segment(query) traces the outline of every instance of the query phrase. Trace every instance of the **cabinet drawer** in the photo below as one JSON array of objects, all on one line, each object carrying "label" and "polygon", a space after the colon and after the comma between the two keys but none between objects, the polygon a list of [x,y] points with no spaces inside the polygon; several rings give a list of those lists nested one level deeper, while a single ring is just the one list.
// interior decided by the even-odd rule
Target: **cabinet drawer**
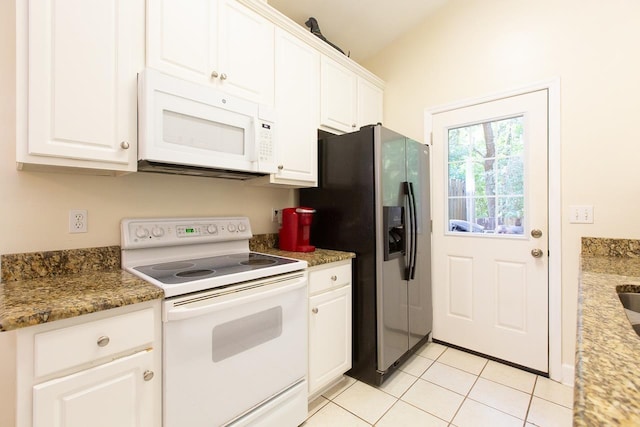
[{"label": "cabinet drawer", "polygon": [[92,362],[107,357],[117,355],[132,349],[139,349],[151,344],[154,339],[154,313],[152,308],[142,310],[113,317],[37,334],[34,338],[34,373],[36,378]]},{"label": "cabinet drawer", "polygon": [[328,268],[309,271],[309,294],[311,295],[329,289],[348,284],[351,282],[351,263]]}]

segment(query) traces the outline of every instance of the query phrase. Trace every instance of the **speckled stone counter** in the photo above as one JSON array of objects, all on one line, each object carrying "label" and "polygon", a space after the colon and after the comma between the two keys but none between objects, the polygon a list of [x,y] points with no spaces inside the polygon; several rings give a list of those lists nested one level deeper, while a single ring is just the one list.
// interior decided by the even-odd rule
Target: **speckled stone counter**
[{"label": "speckled stone counter", "polygon": [[579,293],[575,380],[574,391],[574,426],[640,426],[640,338],[631,327],[617,294],[617,290],[640,293],[640,242],[636,240],[584,238],[582,244],[581,271]]},{"label": "speckled stone counter", "polygon": [[6,331],[86,314],[150,300],[164,298],[163,290],[120,269],[120,247],[111,247],[5,255],[1,255],[2,279],[0,286],[0,331]]},{"label": "speckled stone counter", "polygon": [[347,252],[317,248],[312,252],[294,252],[277,249],[277,234],[256,235],[250,242],[250,248],[252,251],[259,252],[306,261],[309,267],[355,258],[355,254],[351,252]]}]

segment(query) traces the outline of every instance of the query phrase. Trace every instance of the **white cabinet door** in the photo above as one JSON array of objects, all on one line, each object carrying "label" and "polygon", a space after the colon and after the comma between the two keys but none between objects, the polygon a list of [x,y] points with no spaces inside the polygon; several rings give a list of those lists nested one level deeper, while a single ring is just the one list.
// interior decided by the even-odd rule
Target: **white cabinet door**
[{"label": "white cabinet door", "polygon": [[278,173],[271,176],[271,182],[275,183],[311,187],[317,185],[317,129],[319,125],[320,55],[317,51],[296,37],[281,29],[276,29],[275,58],[276,56],[275,95],[275,107],[278,114],[277,125],[278,153]]},{"label": "white cabinet door", "polygon": [[309,303],[309,394],[311,395],[330,383],[351,368],[352,359],[351,354],[351,286],[349,285],[311,297]]},{"label": "white cabinet door", "polygon": [[218,11],[218,0],[149,0],[147,10],[147,65],[176,77],[204,84],[212,83],[212,73],[217,69],[218,45],[217,33]]},{"label": "white cabinet door", "polygon": [[153,351],[144,351],[94,368],[34,386],[33,391],[33,427],[104,427],[121,426],[154,427],[154,382],[161,381],[160,377],[148,379],[148,370],[153,368]]},{"label": "white cabinet door", "polygon": [[358,76],[357,97],[357,107],[358,127],[379,123],[383,123],[383,91],[378,87],[366,80]]},{"label": "white cabinet door", "polygon": [[203,84],[211,85],[228,93],[266,105],[273,106],[274,88],[274,24],[234,0],[150,0],[148,4],[147,65],[173,76]]},{"label": "white cabinet door", "polygon": [[321,63],[321,124],[330,128],[343,132],[351,132],[356,130],[357,81],[357,75],[330,58],[323,56]]},{"label": "white cabinet door", "polygon": [[27,96],[26,108],[19,107],[19,115],[26,111],[27,141],[18,141],[17,159],[19,163],[49,164],[126,171],[136,171],[137,124],[136,105],[137,98],[136,73],[142,68],[144,59],[144,0],[110,0],[98,2],[88,2],[83,0],[43,1],[30,0],[28,4],[18,1],[19,58],[28,53],[24,71],[20,67],[25,61],[19,60],[19,78],[18,88]]},{"label": "white cabinet door", "polygon": [[263,104],[272,106],[274,101],[274,24],[234,0],[222,0],[220,4],[219,33],[219,77],[220,87],[227,92]]}]

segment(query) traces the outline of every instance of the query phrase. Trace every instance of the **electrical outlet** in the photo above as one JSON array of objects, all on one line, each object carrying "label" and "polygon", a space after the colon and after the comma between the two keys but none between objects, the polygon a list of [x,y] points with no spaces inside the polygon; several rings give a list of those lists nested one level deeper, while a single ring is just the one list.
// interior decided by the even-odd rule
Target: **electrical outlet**
[{"label": "electrical outlet", "polygon": [[69,211],[69,233],[87,233],[87,227],[88,217],[87,210],[78,209],[74,209]]},{"label": "electrical outlet", "polygon": [[273,208],[271,210],[271,222],[274,223],[280,223],[281,214],[281,210]]},{"label": "electrical outlet", "polygon": [[569,207],[569,223],[573,223],[590,224],[594,223],[593,210],[593,205],[583,205],[579,206],[573,205]]}]

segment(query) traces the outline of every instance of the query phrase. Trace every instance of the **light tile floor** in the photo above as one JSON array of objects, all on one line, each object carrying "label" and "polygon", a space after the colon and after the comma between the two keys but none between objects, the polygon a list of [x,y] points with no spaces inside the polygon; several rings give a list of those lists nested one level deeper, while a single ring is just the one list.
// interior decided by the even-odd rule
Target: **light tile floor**
[{"label": "light tile floor", "polygon": [[573,389],[540,376],[438,344],[428,343],[406,362],[380,387],[373,387],[346,376],[341,382],[310,403],[308,417],[303,427],[358,427],[362,426],[395,427],[435,426],[480,427],[520,426],[563,427],[572,425]]}]

